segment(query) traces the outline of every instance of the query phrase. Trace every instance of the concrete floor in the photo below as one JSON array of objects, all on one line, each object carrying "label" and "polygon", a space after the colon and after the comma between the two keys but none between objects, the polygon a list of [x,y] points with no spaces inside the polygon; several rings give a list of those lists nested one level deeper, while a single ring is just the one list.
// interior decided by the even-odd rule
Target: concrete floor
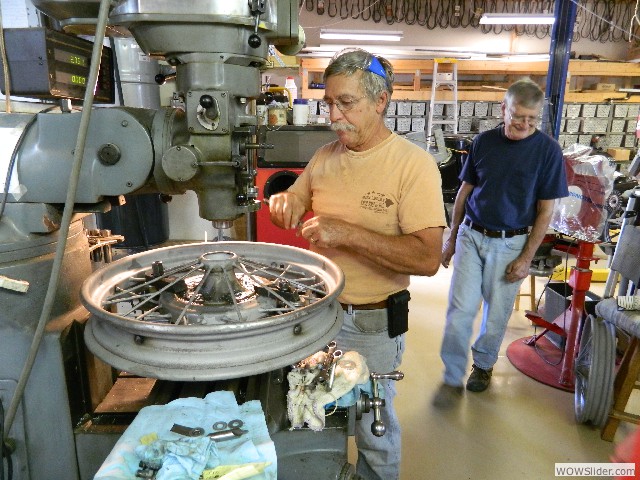
[{"label": "concrete floor", "polygon": [[[399,396],[397,406],[403,429],[402,480],[436,479],[440,480],[529,479],[554,479],[554,464],[570,462],[608,462],[615,445],[601,440],[598,429],[587,425],[577,424],[574,418],[574,394],[547,386],[526,376],[513,367],[504,352],[512,341],[534,334],[534,328],[521,310],[528,307],[528,299],[523,299],[520,312],[514,310],[498,362],[495,367],[490,388],[482,393],[466,393],[456,409],[441,411],[431,405],[432,397],[441,382],[442,364],[439,356],[451,270],[442,268],[433,278],[413,277],[411,286],[410,327],[402,368],[406,378],[398,383]],[[623,424],[616,436],[617,441],[632,429],[630,424]],[[546,279],[538,277],[536,287],[538,296],[543,290]]]}]

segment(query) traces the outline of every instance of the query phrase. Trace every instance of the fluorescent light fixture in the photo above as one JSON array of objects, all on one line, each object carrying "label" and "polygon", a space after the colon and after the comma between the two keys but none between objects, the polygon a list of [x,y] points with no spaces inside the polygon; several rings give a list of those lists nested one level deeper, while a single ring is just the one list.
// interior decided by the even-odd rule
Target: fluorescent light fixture
[{"label": "fluorescent light fixture", "polygon": [[554,24],[555,18],[553,14],[529,14],[507,13],[486,13],[481,16],[479,23],[482,24],[548,24]]},{"label": "fluorescent light fixture", "polygon": [[343,40],[366,41],[400,41],[403,37],[403,31],[390,31],[368,30],[343,30],[321,29],[320,32],[320,38],[330,40]]}]

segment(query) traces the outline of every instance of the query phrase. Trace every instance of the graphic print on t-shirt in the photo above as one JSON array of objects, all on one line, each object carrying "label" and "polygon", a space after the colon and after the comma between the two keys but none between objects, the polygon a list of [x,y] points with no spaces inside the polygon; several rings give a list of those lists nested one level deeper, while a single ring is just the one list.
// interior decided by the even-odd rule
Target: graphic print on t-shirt
[{"label": "graphic print on t-shirt", "polygon": [[385,194],[372,191],[365,194],[362,198],[360,204],[360,208],[367,210],[377,213],[387,213],[390,206],[394,205],[394,201],[388,198]]}]

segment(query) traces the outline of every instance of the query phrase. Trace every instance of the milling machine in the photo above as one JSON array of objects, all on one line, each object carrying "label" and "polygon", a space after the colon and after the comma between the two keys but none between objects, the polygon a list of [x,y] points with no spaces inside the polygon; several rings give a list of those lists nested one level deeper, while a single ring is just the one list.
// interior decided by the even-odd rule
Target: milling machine
[{"label": "milling machine", "polygon": [[[0,217],[0,278],[7,281],[0,290],[0,401],[6,413],[5,422],[13,479],[91,479],[130,419],[125,408],[113,407],[119,372],[152,379],[153,402],[166,401],[187,391],[205,393],[212,388],[233,388],[241,400],[260,399],[278,452],[279,478],[300,478],[301,470],[310,478],[354,479],[346,454],[347,413],[324,436],[286,431],[285,368],[324,347],[340,329],[342,318],[337,298],[343,283],[342,272],[324,257],[296,248],[246,242],[206,243],[164,248],[123,258],[93,273],[89,245],[81,219],[86,213],[103,211],[112,199],[125,195],[155,192],[172,195],[194,190],[198,196],[199,214],[219,228],[260,207],[254,182],[257,143],[254,101],[260,92],[260,70],[267,61],[270,43],[286,54],[296,54],[304,40],[297,16],[296,0],[190,1],[187,13],[183,2],[148,0],[93,1],[33,0],[34,5],[55,23],[56,29],[37,29],[4,37],[21,45],[44,45],[35,62],[46,74],[13,61],[8,47],[9,82],[2,82],[3,93],[42,98],[84,99],[82,112],[62,106],[34,114],[8,113],[0,115],[0,126],[10,151],[3,157],[6,174]],[[104,85],[98,81],[104,34],[133,37],[146,54],[163,59],[176,70],[174,105],[169,108],[92,107],[92,96],[81,87],[98,83],[97,96]],[[95,42],[88,51],[76,34],[94,35]]]}]

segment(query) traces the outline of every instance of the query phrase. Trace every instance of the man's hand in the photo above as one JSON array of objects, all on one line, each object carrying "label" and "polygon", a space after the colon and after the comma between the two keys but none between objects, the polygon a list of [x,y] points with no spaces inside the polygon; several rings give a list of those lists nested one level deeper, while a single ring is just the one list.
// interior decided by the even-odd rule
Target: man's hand
[{"label": "man's hand", "polygon": [[301,228],[301,235],[315,245],[326,248],[335,248],[347,244],[346,240],[348,236],[356,227],[349,223],[339,219],[325,216],[315,216],[304,222]]},{"label": "man's hand", "polygon": [[507,281],[512,282],[510,283],[516,282],[525,278],[529,275],[530,267],[531,263],[531,259],[527,258],[518,257],[508,265],[505,272]]},{"label": "man's hand", "polygon": [[269,199],[269,206],[271,221],[276,225],[282,228],[287,229],[297,228],[301,219],[306,212],[306,209],[304,205],[295,194],[287,192],[272,195]]},{"label": "man's hand", "polygon": [[449,238],[444,244],[442,249],[441,260],[441,264],[447,269],[449,265],[451,260],[455,252],[456,236],[452,234]]}]

